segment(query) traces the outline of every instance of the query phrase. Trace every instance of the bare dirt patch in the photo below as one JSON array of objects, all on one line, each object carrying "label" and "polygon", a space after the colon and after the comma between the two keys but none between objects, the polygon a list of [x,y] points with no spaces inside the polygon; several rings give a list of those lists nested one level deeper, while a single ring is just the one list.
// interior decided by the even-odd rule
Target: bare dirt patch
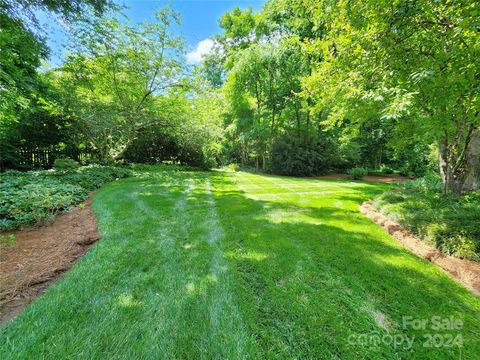
[{"label": "bare dirt patch", "polygon": [[91,208],[91,197],[80,206],[66,213],[57,216],[50,224],[40,227],[24,230],[9,232],[14,234],[15,238],[14,247],[2,247],[0,251],[0,326],[13,318],[36,297],[43,293],[47,287],[60,278],[64,272],[70,268],[78,258],[82,256],[99,238],[95,216]]},{"label": "bare dirt patch", "polygon": [[416,237],[410,232],[402,227],[397,223],[391,220],[376,210],[373,206],[371,200],[361,204],[360,211],[376,223],[381,226],[391,235],[411,251],[418,256],[434,263],[461,283],[473,293],[480,297],[480,263],[451,256],[444,254],[439,250],[427,244]]},{"label": "bare dirt patch", "polygon": [[[386,174],[384,175],[369,175],[365,176],[362,180],[374,182],[377,182],[389,184],[404,183],[407,181],[412,180],[412,178],[399,175],[395,174]],[[339,174],[330,174],[316,177],[322,179],[346,179],[350,180],[351,179],[349,175],[345,174],[337,173]]]}]

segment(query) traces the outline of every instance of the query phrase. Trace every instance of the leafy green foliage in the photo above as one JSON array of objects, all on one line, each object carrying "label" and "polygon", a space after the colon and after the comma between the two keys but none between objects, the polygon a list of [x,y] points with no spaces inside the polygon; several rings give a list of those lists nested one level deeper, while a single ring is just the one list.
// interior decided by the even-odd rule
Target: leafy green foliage
[{"label": "leafy green foliage", "polygon": [[[67,1],[45,0],[0,0],[0,148],[0,168],[19,167],[18,147],[28,145],[34,147],[58,144],[59,133],[67,119],[56,117],[51,108],[59,99],[45,94],[44,88],[47,83],[43,80],[43,75],[38,72],[41,61],[47,58],[49,51],[46,44],[46,38],[39,26],[37,16],[42,11],[50,17],[60,16],[64,24],[72,25],[76,20],[88,18],[91,12],[99,15],[112,6],[111,0],[79,0]],[[51,126],[52,122],[56,122],[56,126]]]},{"label": "leafy green foliage", "polygon": [[[269,0],[257,14],[250,8],[243,10],[237,7],[223,15],[218,23],[224,31],[213,39],[213,49],[191,73],[185,73],[183,40],[174,31],[181,21],[171,6],[160,9],[153,20],[135,25],[116,16],[94,17],[113,5],[106,0],[78,0],[70,2],[23,0],[19,2],[2,1],[0,42],[2,46],[0,81],[0,167],[22,167],[17,150],[23,144],[55,148],[56,153],[79,159],[83,149],[87,155],[81,163],[154,162],[171,161],[207,168],[234,162],[280,173],[313,174],[329,166],[342,170],[352,167],[393,168],[406,175],[419,177],[431,170],[431,148],[439,153],[434,168],[440,168],[445,191],[460,193],[475,190],[480,184],[480,125],[478,114],[479,64],[479,5],[475,2],[435,2],[424,0],[411,3],[366,0],[352,4],[327,0]],[[44,40],[30,32],[27,19],[35,14],[30,8],[50,11],[68,20],[85,17],[89,20],[78,25],[71,23],[75,39],[65,63],[58,68],[39,74],[37,69],[46,52]],[[328,161],[322,145],[309,144],[324,137],[326,130],[336,145],[336,160]],[[292,148],[292,158],[286,158],[285,149],[304,136],[308,139],[300,147],[304,154]],[[282,169],[278,161],[286,161],[286,169]]]},{"label": "leafy green foliage", "polygon": [[82,167],[76,171],[70,172],[56,176],[60,181],[78,185],[89,192],[97,189],[101,187],[105,184],[113,180],[118,180],[130,176],[130,172],[127,168],[108,166],[91,165]]},{"label": "leafy green foliage", "polygon": [[188,165],[184,165],[171,163],[159,163],[153,164],[137,163],[129,164],[128,168],[133,170],[135,173],[150,172],[170,172],[199,171],[200,168]]},{"label": "leafy green foliage", "polygon": [[441,181],[438,176],[430,176],[404,184],[404,191],[391,190],[381,195],[375,199],[374,204],[381,212],[391,217],[429,243],[437,247],[445,253],[474,260],[480,260],[480,228],[477,223],[480,216],[480,193],[474,193],[460,197],[454,196],[442,196],[440,191],[441,187]]},{"label": "leafy green foliage", "polygon": [[111,167],[89,166],[73,171],[32,171],[28,172],[8,171],[0,175],[0,190],[2,194],[0,201],[0,230],[14,229],[26,225],[32,225],[52,219],[54,215],[61,211],[65,211],[87,198],[90,191],[97,189],[106,183],[117,179],[127,177],[130,173],[127,169]]},{"label": "leafy green foliage", "polygon": [[113,7],[112,1],[108,0],[71,0],[67,1],[49,0],[2,0],[2,10],[7,12],[11,17],[29,17],[35,25],[37,23],[33,9],[37,10],[46,11],[60,15],[65,19],[73,20],[73,18],[82,16],[91,9],[97,13],[98,15],[104,12],[109,8]]},{"label": "leafy green foliage", "polygon": [[394,173],[394,169],[390,167],[386,166],[384,166],[380,169],[382,173],[387,174],[392,174]]},{"label": "leafy green foliage", "polygon": [[347,173],[353,179],[357,180],[361,179],[367,175],[368,175],[368,169],[360,167],[356,167],[348,170]]},{"label": "leafy green foliage", "polygon": [[121,22],[114,18],[99,19],[92,27],[81,27],[76,34],[77,39],[66,61],[59,70],[54,73],[55,81],[58,91],[62,93],[64,115],[77,118],[76,131],[82,134],[83,141],[95,149],[101,163],[111,163],[116,160],[121,160],[132,143],[144,131],[152,127],[167,126],[173,121],[169,116],[177,108],[173,102],[178,96],[178,90],[185,85],[181,77],[183,66],[179,58],[183,51],[183,43],[181,38],[175,35],[172,27],[179,22],[178,14],[167,6],[156,13],[155,21],[133,24],[126,21]]},{"label": "leafy green foliage", "polygon": [[313,176],[327,173],[335,162],[337,153],[334,143],[326,137],[316,139],[308,136],[300,137],[285,136],[276,140],[271,149],[271,171],[277,174],[285,175],[304,176]]},{"label": "leafy green foliage", "polygon": [[440,191],[442,186],[442,182],[440,177],[437,173],[431,172],[425,175],[424,177],[413,180],[408,182],[403,185],[404,189],[423,192],[429,192],[434,193]]},{"label": "leafy green foliage", "polygon": [[51,177],[38,176],[31,174],[25,175],[2,175],[1,183],[2,197],[0,203],[0,227],[2,230],[16,228],[22,225],[32,225],[36,223],[40,223],[50,219],[59,211],[68,210],[72,204],[78,203],[83,200],[88,196],[88,192],[79,186],[68,183],[63,183]]},{"label": "leafy green foliage", "polygon": [[239,170],[240,169],[240,165],[236,163],[231,163],[227,165],[226,168],[227,171],[235,172]]},{"label": "leafy green foliage", "polygon": [[59,170],[72,170],[77,168],[81,165],[79,163],[72,159],[67,157],[58,157],[60,158],[56,158],[53,165],[54,169]]},{"label": "leafy green foliage", "polygon": [[0,234],[0,251],[2,247],[13,247],[15,244],[15,238],[14,234]]},{"label": "leafy green foliage", "polygon": [[38,80],[36,69],[39,65],[42,57],[47,56],[45,47],[38,37],[26,29],[25,24],[19,19],[12,18],[5,12],[4,5],[0,2],[0,50],[0,165],[15,162],[15,144],[13,140],[16,136],[19,115],[29,104],[32,97],[31,93],[36,89]]},{"label": "leafy green foliage", "polygon": [[[347,104],[331,96],[341,84],[325,81],[322,65],[329,66],[323,48],[317,45],[328,35],[325,16],[319,18],[316,13],[318,7],[327,14],[328,2],[283,1],[273,0],[268,2],[258,14],[253,14],[250,8],[244,11],[237,8],[223,16],[220,23],[224,30],[216,39],[217,46],[207,58],[206,66],[212,71],[217,68],[211,62],[217,60],[217,64],[225,67],[225,81],[223,85],[227,106],[225,117],[226,128],[223,154],[227,163],[233,161],[282,174],[309,174],[318,173],[318,166],[314,164],[315,152],[323,152],[322,147],[307,146],[305,155],[293,149],[292,161],[286,164],[287,170],[278,165],[278,144],[284,142],[287,137],[294,139],[303,136],[314,139],[324,137],[325,129],[332,130],[329,135],[338,146],[337,156],[328,166],[341,170],[354,166],[359,166],[380,168],[382,164],[398,167],[399,162],[408,166],[408,171],[412,172],[413,164],[417,164],[416,174],[421,173],[424,163],[401,159],[402,151],[395,151],[397,130],[393,120],[383,117],[380,106],[370,104],[356,112],[347,113]],[[328,49],[341,45],[333,44]],[[207,70],[206,77],[212,78]],[[342,79],[342,84],[348,82]]]},{"label": "leafy green foliage", "polygon": [[[316,25],[329,29],[324,35],[304,42],[304,49],[313,56],[319,55],[323,58],[316,63],[311,75],[305,80],[305,96],[313,96],[316,113],[328,114],[326,121],[333,125],[346,121],[352,121],[360,126],[374,118],[392,122],[393,130],[392,145],[397,149],[404,149],[407,154],[418,144],[424,147],[435,143],[439,144],[440,166],[446,191],[458,192],[475,190],[480,182],[480,160],[478,156],[480,145],[480,124],[478,114],[478,94],[480,67],[477,60],[480,47],[480,38],[478,31],[480,4],[474,1],[442,2],[423,0],[413,2],[363,1],[353,3],[311,0],[307,2],[314,14],[313,19]],[[422,169],[412,168],[416,161],[409,161],[405,171],[420,174]]]}]

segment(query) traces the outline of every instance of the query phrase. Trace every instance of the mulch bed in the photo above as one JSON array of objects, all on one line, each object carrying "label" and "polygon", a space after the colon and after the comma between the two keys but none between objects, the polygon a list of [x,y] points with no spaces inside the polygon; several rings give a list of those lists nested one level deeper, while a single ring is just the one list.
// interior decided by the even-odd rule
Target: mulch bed
[{"label": "mulch bed", "polygon": [[14,234],[15,238],[13,247],[1,247],[0,252],[0,326],[12,319],[36,297],[42,294],[46,288],[60,278],[99,238],[96,219],[91,207],[91,197],[81,206],[77,207],[70,211],[59,215],[49,224],[40,227],[10,232],[7,234]]},{"label": "mulch bed", "polygon": [[[412,180],[412,178],[399,175],[395,174],[385,175],[369,175],[365,176],[362,180],[367,181],[384,183],[389,184],[404,183],[407,181]],[[315,177],[321,179],[346,179],[350,180],[352,178],[348,175],[339,173],[337,174],[331,174]]]},{"label": "mulch bed", "polygon": [[373,206],[371,200],[361,204],[360,211],[376,223],[384,228],[386,232],[391,235],[413,253],[422,258],[434,263],[455,279],[461,283],[475,295],[480,296],[480,263],[447,255],[443,253],[438,249],[430,246],[416,237],[410,232],[402,227],[397,223],[391,220],[376,210]]}]

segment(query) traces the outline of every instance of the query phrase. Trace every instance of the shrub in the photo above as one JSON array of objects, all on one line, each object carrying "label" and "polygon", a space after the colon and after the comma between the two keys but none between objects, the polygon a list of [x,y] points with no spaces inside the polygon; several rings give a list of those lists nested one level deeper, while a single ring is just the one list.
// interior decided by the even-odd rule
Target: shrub
[{"label": "shrub", "polygon": [[400,173],[400,175],[405,176],[412,176],[413,174],[408,166],[402,166],[399,171]]},{"label": "shrub", "polygon": [[173,162],[185,164],[206,170],[217,166],[216,158],[220,148],[212,137],[211,132],[215,132],[213,127],[190,128],[188,132],[178,129],[178,132],[171,129],[166,130],[162,127],[149,127],[149,130],[145,129],[139,137],[133,141],[124,156],[124,160],[130,163],[160,164],[164,162]]},{"label": "shrub", "polygon": [[273,173],[281,175],[302,176],[311,176],[325,174],[330,170],[335,162],[338,150],[335,144],[325,133],[320,136],[312,136],[308,135],[295,137],[296,136],[284,136],[275,140],[271,152],[271,161],[270,168]]},{"label": "shrub", "polygon": [[85,199],[88,195],[88,191],[76,185],[62,183],[55,179],[47,177],[36,178],[32,176],[29,182],[26,178],[13,178],[13,181],[6,179],[2,176],[2,184],[1,186],[2,196],[0,200],[0,229],[4,230],[18,227],[22,225],[31,225],[42,222],[52,218],[58,211],[67,210],[72,204],[77,203]]},{"label": "shrub", "polygon": [[360,167],[355,167],[357,168],[353,168],[347,171],[347,174],[350,175],[351,178],[357,180],[361,179],[368,174],[368,170],[364,168]]},{"label": "shrub", "polygon": [[383,166],[381,169],[381,172],[385,174],[393,174],[394,172],[395,171],[391,168],[387,166]]},{"label": "shrub", "polygon": [[406,189],[421,191],[426,192],[424,191],[438,192],[442,187],[442,182],[440,177],[438,173],[432,172],[428,172],[424,177],[407,182],[402,186]]},{"label": "shrub", "polygon": [[15,238],[14,234],[0,234],[0,251],[2,247],[13,247],[15,244]]},{"label": "shrub", "polygon": [[229,171],[235,172],[239,170],[240,166],[236,163],[232,163],[228,165],[227,164],[226,169]]},{"label": "shrub", "polygon": [[480,228],[477,221],[480,217],[480,193],[475,193],[463,196],[443,196],[436,188],[435,176],[430,175],[432,179],[420,179],[410,182],[403,191],[388,191],[379,196],[374,200],[374,204],[377,209],[417,235],[425,241],[440,249],[444,253],[475,260],[480,260]]},{"label": "shrub", "polygon": [[74,160],[70,158],[66,157],[60,157],[56,159],[55,160],[53,166],[54,169],[59,170],[73,170],[79,168],[80,164]]},{"label": "shrub", "polygon": [[60,180],[67,183],[77,184],[88,191],[92,191],[101,187],[106,183],[114,180],[124,178],[130,176],[131,172],[130,170],[123,168],[106,166],[90,165],[91,166],[86,166],[79,169],[75,172],[64,174],[59,174]]}]

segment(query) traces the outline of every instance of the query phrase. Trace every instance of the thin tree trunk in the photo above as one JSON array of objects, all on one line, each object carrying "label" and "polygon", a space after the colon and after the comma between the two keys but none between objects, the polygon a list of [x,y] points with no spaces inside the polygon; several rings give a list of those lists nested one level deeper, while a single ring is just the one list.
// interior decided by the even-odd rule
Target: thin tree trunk
[{"label": "thin tree trunk", "polygon": [[452,190],[452,186],[451,182],[452,178],[451,173],[451,168],[449,152],[449,139],[446,133],[439,141],[439,149],[438,153],[439,157],[439,169],[442,180],[443,188],[443,192],[446,196]]},{"label": "thin tree trunk", "polygon": [[299,111],[298,104],[295,100],[295,113],[297,129],[297,133],[300,133],[300,116]]}]

